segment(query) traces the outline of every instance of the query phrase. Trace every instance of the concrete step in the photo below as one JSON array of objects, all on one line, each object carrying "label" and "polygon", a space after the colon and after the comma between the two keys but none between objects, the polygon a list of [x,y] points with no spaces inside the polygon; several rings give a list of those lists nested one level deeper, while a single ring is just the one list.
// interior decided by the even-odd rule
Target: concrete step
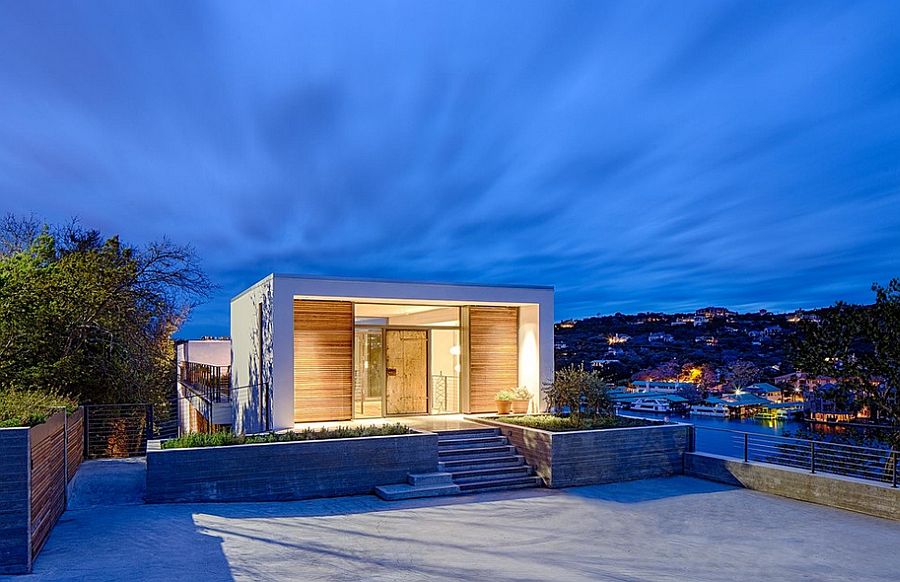
[{"label": "concrete step", "polygon": [[431,472],[433,473],[411,474],[408,475],[408,483],[415,486],[425,486],[448,485],[453,484],[453,477],[451,473],[447,472]]},{"label": "concrete step", "polygon": [[485,437],[458,439],[449,439],[444,441],[440,441],[438,446],[440,451],[473,448],[477,448],[486,446],[507,445],[508,443],[507,437],[501,436],[489,436]]},{"label": "concrete step", "polygon": [[538,487],[542,484],[542,480],[538,475],[524,477],[492,480],[458,484],[462,493],[477,493],[491,491]]},{"label": "concrete step", "polygon": [[503,455],[499,456],[472,460],[468,459],[462,459],[446,460],[438,462],[439,470],[452,472],[466,470],[473,470],[489,468],[507,467],[511,467],[524,465],[525,461],[523,456],[519,455]]},{"label": "concrete step", "polygon": [[486,427],[484,428],[451,430],[438,432],[438,440],[440,442],[446,439],[469,438],[477,438],[483,436],[496,436],[500,434],[499,428],[492,428]]},{"label": "concrete step", "polygon": [[533,468],[527,465],[520,465],[516,466],[506,466],[467,470],[461,471],[453,471],[452,476],[453,482],[459,484],[480,482],[501,479],[511,479],[515,478],[528,477],[533,475]]},{"label": "concrete step", "polygon": [[438,450],[439,460],[468,459],[476,459],[506,455],[514,455],[516,451],[515,447],[510,445],[500,445],[496,446],[487,446],[463,449]]},{"label": "concrete step", "polygon": [[384,485],[375,487],[375,493],[382,499],[390,501],[419,498],[460,494],[460,490],[459,486],[454,484],[445,485],[422,486],[407,484],[397,484],[395,485]]}]

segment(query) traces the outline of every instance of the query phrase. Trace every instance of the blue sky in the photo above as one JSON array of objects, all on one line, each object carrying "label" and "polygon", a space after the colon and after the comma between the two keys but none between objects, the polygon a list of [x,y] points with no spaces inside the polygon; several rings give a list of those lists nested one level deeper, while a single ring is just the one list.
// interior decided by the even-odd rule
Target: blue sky
[{"label": "blue sky", "polygon": [[788,309],[870,299],[869,285],[900,273],[900,2],[596,2],[524,1],[292,2],[0,2],[0,196],[4,210],[60,222],[77,215],[82,223],[139,243],[165,236],[194,246],[219,289],[209,303],[196,310],[183,335],[227,334],[229,298],[270,271],[411,279],[556,285],[558,318],[604,313],[691,309],[713,303],[737,309]]}]

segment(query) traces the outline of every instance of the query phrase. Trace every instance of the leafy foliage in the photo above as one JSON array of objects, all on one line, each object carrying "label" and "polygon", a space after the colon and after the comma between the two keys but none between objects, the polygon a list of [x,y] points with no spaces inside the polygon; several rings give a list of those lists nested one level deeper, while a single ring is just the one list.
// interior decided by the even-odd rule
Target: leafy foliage
[{"label": "leafy foliage", "polygon": [[402,435],[408,434],[412,432],[409,427],[400,423],[375,426],[342,426],[333,428],[315,429],[306,429],[302,431],[281,433],[270,433],[255,435],[241,435],[226,431],[222,431],[207,433],[191,433],[166,441],[162,445],[162,449],[210,447],[249,444],[272,443],[331,439]]},{"label": "leafy foliage", "polygon": [[510,424],[554,432],[559,432],[581,430],[604,429],[650,426],[661,423],[649,420],[614,416],[586,417],[564,417],[546,414],[548,415],[533,415],[505,417],[488,417],[494,420]]},{"label": "leafy foliage", "polygon": [[586,417],[591,418],[611,415],[613,411],[613,403],[608,394],[608,386],[604,379],[599,373],[586,370],[582,367],[572,365],[556,371],[553,382],[546,386],[546,397],[551,412],[562,413],[566,411],[574,418]]},{"label": "leafy foliage", "polygon": [[210,286],[190,248],[178,246],[164,240],[139,248],[123,244],[117,236],[104,239],[96,230],[85,230],[75,224],[55,229],[37,222],[9,217],[0,226],[0,385],[76,395],[84,402],[163,402],[174,381],[174,348],[170,337],[199,299],[205,298]]},{"label": "leafy foliage", "polygon": [[495,401],[511,401],[515,399],[515,393],[510,390],[500,390],[495,396]]},{"label": "leafy foliage", "polygon": [[72,399],[52,391],[22,390],[11,388],[0,389],[0,428],[27,426],[32,426],[42,423],[51,415],[54,410],[62,407],[71,412],[77,407],[77,403]]},{"label": "leafy foliage", "polygon": [[[871,306],[850,305],[840,302],[823,314],[821,323],[804,322],[793,346],[795,366],[808,373],[836,378],[839,389],[843,392],[843,405],[849,404],[851,394],[857,396],[853,401],[856,406],[867,405],[881,421],[900,426],[900,326],[900,279],[892,279],[886,288],[874,283],[875,303]],[[900,429],[893,433],[891,440],[896,446],[900,446]]]}]

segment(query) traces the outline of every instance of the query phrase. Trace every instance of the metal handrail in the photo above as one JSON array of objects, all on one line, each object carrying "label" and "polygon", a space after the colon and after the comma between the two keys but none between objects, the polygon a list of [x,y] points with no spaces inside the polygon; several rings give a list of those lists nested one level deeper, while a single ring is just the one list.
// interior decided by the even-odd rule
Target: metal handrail
[{"label": "metal handrail", "polygon": [[833,443],[825,441],[813,441],[810,439],[803,439],[795,437],[787,437],[779,435],[760,433],[749,431],[740,431],[733,429],[725,429],[714,427],[694,425],[696,429],[723,432],[729,432],[742,435],[747,434],[759,438],[768,438],[786,440],[793,440],[801,442],[815,442],[818,444],[826,444],[830,446],[835,446],[865,450],[890,450],[888,449],[880,449],[873,447],[868,447],[856,445],[850,445],[842,443]]},{"label": "metal handrail", "polygon": [[893,487],[898,487],[898,472],[900,472],[900,451],[893,448],[879,448],[828,442],[752,432],[693,425],[692,441],[696,443],[696,431],[708,431],[730,433],[735,436],[731,444],[742,446],[743,462],[758,461],[808,470],[812,473],[822,472],[843,475],[881,482],[890,482]]}]

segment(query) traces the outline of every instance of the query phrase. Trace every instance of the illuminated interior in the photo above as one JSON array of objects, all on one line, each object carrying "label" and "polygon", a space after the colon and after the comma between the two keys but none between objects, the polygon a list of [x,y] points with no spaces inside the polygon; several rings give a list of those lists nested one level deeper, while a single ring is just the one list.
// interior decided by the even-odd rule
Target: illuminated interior
[{"label": "illuminated interior", "polygon": [[391,415],[425,413],[433,414],[456,413],[460,411],[461,364],[462,350],[460,343],[460,308],[455,306],[395,304],[355,303],[354,308],[354,416],[358,418],[371,418]]}]

